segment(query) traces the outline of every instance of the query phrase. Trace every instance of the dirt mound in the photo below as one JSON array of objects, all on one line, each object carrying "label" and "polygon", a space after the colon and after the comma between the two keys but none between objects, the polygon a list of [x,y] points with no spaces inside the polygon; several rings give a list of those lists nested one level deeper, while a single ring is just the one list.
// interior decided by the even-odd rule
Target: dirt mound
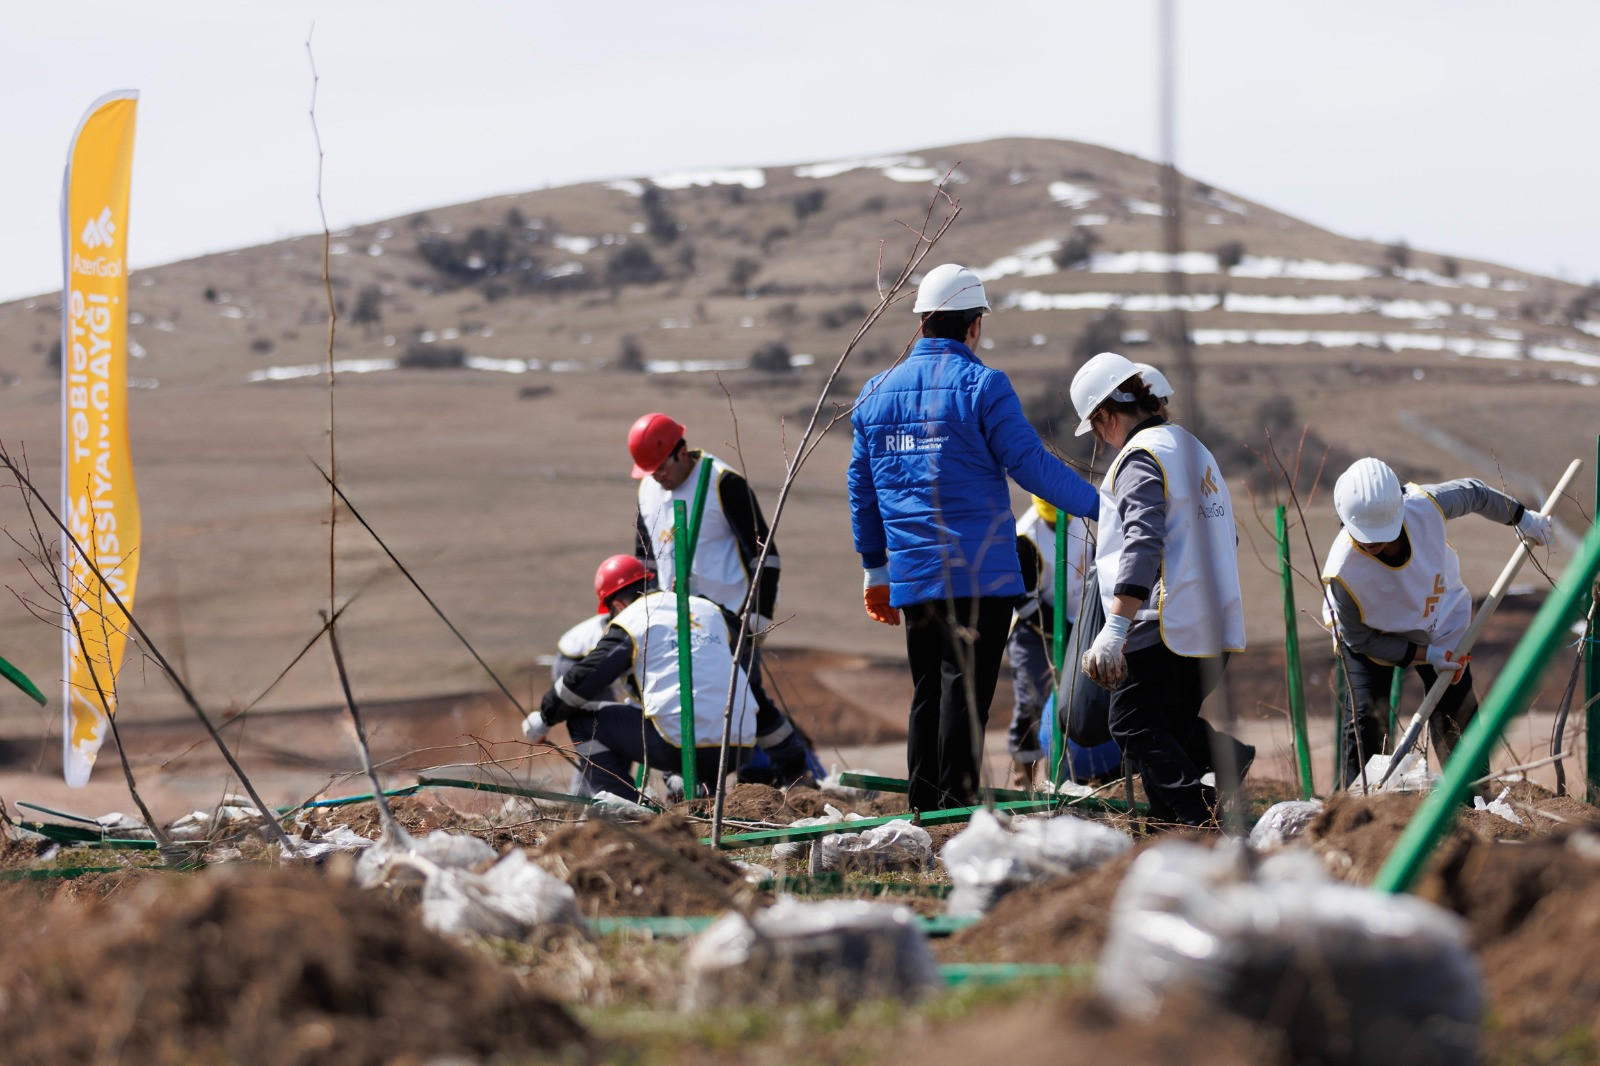
[{"label": "dirt mound", "polygon": [[927,1066],[992,1062],[1015,1066],[1051,1066],[1064,1061],[1078,1063],[1184,1063],[1193,1066],[1275,1066],[1285,1060],[1278,1040],[1255,1025],[1194,1001],[1173,999],[1149,1022],[1121,1019],[1086,987],[1060,993],[1030,997],[1022,1002],[991,1008],[934,1029],[925,1039],[897,1047],[892,1059],[886,1057],[878,1061],[915,1062]]},{"label": "dirt mound", "polygon": [[[392,813],[403,828],[414,834],[423,834],[441,829],[456,829],[466,824],[467,820],[460,812],[436,795],[424,793],[409,796],[389,797],[388,802]],[[304,812],[305,821],[324,831],[343,824],[361,836],[376,839],[382,829],[377,802],[366,801],[337,807],[313,808]]]},{"label": "dirt mound", "polygon": [[[831,806],[844,813],[857,813],[869,818],[907,812],[905,795],[881,794],[865,800],[852,800],[829,794],[812,787],[798,786],[783,790],[756,783],[741,783],[730,789],[724,801],[724,817],[732,820],[765,822],[786,825],[803,818],[821,817],[826,814],[825,807]],[[709,799],[697,799],[692,804],[674,809],[707,819],[711,818],[713,801]]]},{"label": "dirt mound", "polygon": [[0,1042],[9,1063],[117,1060],[128,1063],[223,1061],[274,1064],[425,1062],[439,1058],[554,1054],[584,1040],[583,1030],[559,1005],[532,993],[488,959],[436,935],[352,885],[303,873],[231,872],[168,880],[117,905],[53,904],[8,939],[0,985],[9,1008],[0,1015]]},{"label": "dirt mound", "polygon": [[1090,871],[1047,880],[1018,889],[1002,897],[981,921],[960,931],[938,950],[945,960],[1073,964],[1094,962],[1106,939],[1111,905],[1117,889],[1138,849],[1131,849],[1102,866]]},{"label": "dirt mound", "polygon": [[699,831],[684,818],[668,813],[645,822],[624,824],[596,818],[551,832],[537,857],[542,865],[568,882],[578,895],[580,909],[587,915],[618,916],[698,915],[725,911],[740,894],[749,890],[739,870],[699,839]]}]

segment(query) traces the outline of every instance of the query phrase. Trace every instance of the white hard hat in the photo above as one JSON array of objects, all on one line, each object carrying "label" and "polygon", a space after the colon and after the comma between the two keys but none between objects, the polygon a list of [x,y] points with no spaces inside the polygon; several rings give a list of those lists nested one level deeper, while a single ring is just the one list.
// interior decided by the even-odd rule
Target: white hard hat
[{"label": "white hard hat", "polygon": [[1386,543],[1397,539],[1403,526],[1403,487],[1394,472],[1384,461],[1367,456],[1356,461],[1337,480],[1334,491],[1334,506],[1352,539],[1365,544]]},{"label": "white hard hat", "polygon": [[1155,397],[1160,399],[1169,398],[1174,395],[1174,389],[1164,374],[1151,364],[1139,362],[1134,364]]},{"label": "white hard hat", "polygon": [[1075,374],[1070,387],[1070,397],[1081,420],[1074,434],[1080,436],[1090,432],[1090,415],[1109,397],[1124,402],[1132,401],[1134,395],[1115,391],[1123,382],[1140,374],[1138,367],[1122,355],[1110,352],[1102,352],[1089,359]]},{"label": "white hard hat", "polygon": [[919,286],[913,312],[918,313],[980,309],[988,310],[989,306],[981,280],[971,269],[954,263],[939,265],[926,275]]}]

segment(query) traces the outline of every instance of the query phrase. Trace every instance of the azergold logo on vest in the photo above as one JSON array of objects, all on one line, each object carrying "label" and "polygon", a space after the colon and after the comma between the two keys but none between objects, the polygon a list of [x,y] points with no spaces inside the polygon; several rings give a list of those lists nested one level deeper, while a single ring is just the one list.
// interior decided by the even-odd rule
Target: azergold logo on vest
[{"label": "azergold logo on vest", "polygon": [[1442,575],[1436,573],[1434,580],[1433,593],[1426,597],[1423,618],[1428,618],[1436,608],[1446,590],[1442,581]]},{"label": "azergold logo on vest", "polygon": [[1204,476],[1201,483],[1203,494],[1208,496],[1215,495],[1218,491],[1218,487],[1215,480],[1213,469],[1208,465]]}]

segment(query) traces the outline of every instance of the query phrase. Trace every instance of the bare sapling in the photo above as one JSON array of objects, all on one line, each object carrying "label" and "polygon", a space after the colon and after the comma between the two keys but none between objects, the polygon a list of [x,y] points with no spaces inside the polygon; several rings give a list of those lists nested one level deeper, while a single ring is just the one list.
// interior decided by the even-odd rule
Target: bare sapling
[{"label": "bare sapling", "polygon": [[0,463],[14,476],[27,495],[41,508],[55,528],[59,529],[73,548],[85,561],[92,574],[110,596],[117,610],[134,630],[139,644],[176,688],[185,703],[196,716],[253,802],[268,833],[287,849],[292,847],[289,837],[272,814],[272,810],[261,797],[211,720],[181,675],[170,663],[127,605],[101,572],[92,553],[88,552],[4,446],[0,444]]},{"label": "bare sapling", "polygon": [[[913,274],[960,214],[960,204],[943,189],[946,175],[931,198],[919,229],[908,228],[916,239],[904,263],[886,286],[880,272],[878,281],[879,299],[862,322],[827,375],[804,430],[788,460],[771,517],[768,534],[751,569],[752,575],[763,572],[792,487],[801,468],[833,425],[849,417],[852,408],[837,404],[833,416],[819,429],[823,410],[835,382],[858,345],[886,310],[899,299]],[[738,666],[730,675],[724,714],[712,822],[713,847],[720,842],[734,705],[738,692]],[[755,601],[757,583],[753,580],[738,611],[739,626],[733,651],[735,663],[739,662],[749,639],[749,616]],[[931,223],[942,202],[945,214],[935,228]],[[911,348],[909,342],[900,358]]]}]

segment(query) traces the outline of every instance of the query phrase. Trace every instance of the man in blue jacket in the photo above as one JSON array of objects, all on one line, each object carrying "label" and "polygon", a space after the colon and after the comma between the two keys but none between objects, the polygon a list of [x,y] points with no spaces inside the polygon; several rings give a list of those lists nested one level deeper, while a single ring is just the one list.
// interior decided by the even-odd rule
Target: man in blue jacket
[{"label": "man in blue jacket", "polygon": [[1013,528],[1007,477],[1067,513],[1096,518],[1099,496],[1093,487],[1045,449],[1005,374],[984,365],[975,354],[988,304],[980,279],[969,268],[947,263],[932,270],[920,284],[913,311],[922,316],[922,335],[903,361],[865,384],[852,415],[854,441],[848,479],[855,547],[863,559],[865,610],[874,621],[899,626],[903,610],[913,691],[908,740],[909,804],[917,812],[971,804],[977,799],[983,735],[1015,604],[1024,591]]}]

